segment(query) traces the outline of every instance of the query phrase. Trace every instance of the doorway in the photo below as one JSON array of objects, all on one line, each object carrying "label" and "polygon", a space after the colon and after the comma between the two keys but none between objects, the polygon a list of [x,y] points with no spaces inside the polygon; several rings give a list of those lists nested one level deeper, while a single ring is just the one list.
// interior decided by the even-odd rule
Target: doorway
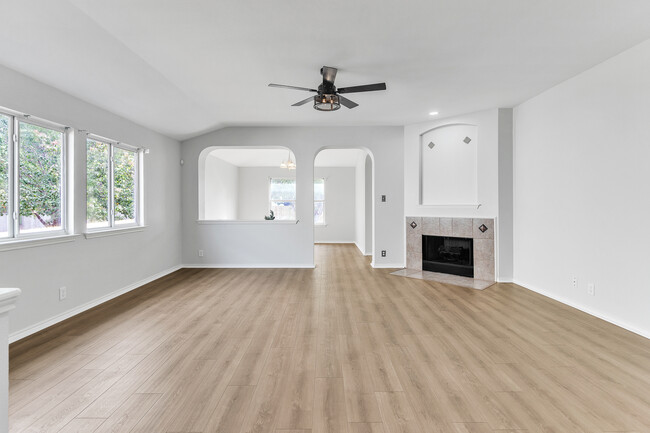
[{"label": "doorway", "polygon": [[374,218],[373,205],[373,161],[370,152],[361,148],[324,148],[317,153],[314,160],[314,244],[354,244],[362,255],[372,258],[374,242],[373,229]]}]

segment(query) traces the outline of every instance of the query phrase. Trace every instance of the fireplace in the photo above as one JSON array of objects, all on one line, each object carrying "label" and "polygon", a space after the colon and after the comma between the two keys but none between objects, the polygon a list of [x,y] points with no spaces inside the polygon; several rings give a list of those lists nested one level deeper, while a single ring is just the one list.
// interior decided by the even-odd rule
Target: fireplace
[{"label": "fireplace", "polygon": [[465,238],[441,236],[432,236],[422,235],[422,270],[451,274],[474,278],[473,238]]}]

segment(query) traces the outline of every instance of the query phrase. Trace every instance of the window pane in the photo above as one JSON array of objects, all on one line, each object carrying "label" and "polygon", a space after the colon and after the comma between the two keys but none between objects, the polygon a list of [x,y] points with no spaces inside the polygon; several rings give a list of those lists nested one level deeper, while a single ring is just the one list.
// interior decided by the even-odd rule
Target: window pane
[{"label": "window pane", "polygon": [[296,200],[296,186],[295,179],[271,179],[270,192],[270,200]]},{"label": "window pane", "polygon": [[318,202],[314,202],[314,223],[317,224],[324,224],[324,204],[323,200]]},{"label": "window pane", "polygon": [[295,205],[295,201],[271,201],[271,209],[274,213],[275,219],[280,220],[296,220]]},{"label": "window pane", "polygon": [[109,155],[110,149],[108,144],[88,138],[87,143],[87,228],[109,227]]},{"label": "window pane", "polygon": [[0,115],[0,238],[8,236],[8,225],[10,221],[8,213],[9,193],[9,158],[8,154],[9,148],[9,126],[10,118],[4,115]]},{"label": "window pane", "polygon": [[136,153],[115,147],[114,150],[114,202],[115,204],[114,217],[116,224],[122,224],[135,223],[135,211],[136,207],[135,200],[135,183]]},{"label": "window pane", "polygon": [[19,159],[20,172],[19,184],[20,202],[19,206],[20,218],[20,233],[26,233],[62,229],[61,213],[62,209],[62,167],[63,133],[55,130],[20,122]]},{"label": "window pane", "polygon": [[325,184],[324,179],[320,178],[321,179],[315,179],[314,182],[314,200],[324,200],[325,191],[324,190]]}]

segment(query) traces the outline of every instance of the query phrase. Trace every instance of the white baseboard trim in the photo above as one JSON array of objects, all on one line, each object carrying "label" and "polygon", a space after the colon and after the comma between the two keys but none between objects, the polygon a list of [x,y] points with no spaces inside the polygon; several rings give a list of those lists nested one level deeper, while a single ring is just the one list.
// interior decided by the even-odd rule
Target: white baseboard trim
[{"label": "white baseboard trim", "polygon": [[356,242],[352,241],[344,241],[328,240],[325,240],[321,241],[314,241],[315,244],[352,244]]},{"label": "white baseboard trim", "polygon": [[400,269],[405,268],[405,264],[403,263],[380,263],[380,264],[373,262],[371,262],[371,266],[374,268],[391,268]]},{"label": "white baseboard trim", "polygon": [[179,267],[184,268],[216,268],[220,269],[225,268],[242,269],[264,269],[268,268],[291,269],[295,268],[304,269],[311,269],[315,268],[315,264],[184,264]]},{"label": "white baseboard trim", "polygon": [[577,304],[562,297],[557,296],[520,280],[514,279],[512,282],[526,289],[542,295],[566,305],[598,318],[643,337],[650,339],[650,331],[641,329],[627,323],[612,318],[605,314]]},{"label": "white baseboard trim", "polygon": [[366,256],[365,250],[361,248],[361,246],[356,242],[354,242],[355,245],[361,253],[362,255]]},{"label": "white baseboard trim", "polygon": [[65,312],[13,333],[9,335],[9,343],[12,343],[42,330],[99,305],[119,296],[129,292],[153,281],[181,269],[181,265],[178,265],[160,272],[96,299],[69,310]]}]

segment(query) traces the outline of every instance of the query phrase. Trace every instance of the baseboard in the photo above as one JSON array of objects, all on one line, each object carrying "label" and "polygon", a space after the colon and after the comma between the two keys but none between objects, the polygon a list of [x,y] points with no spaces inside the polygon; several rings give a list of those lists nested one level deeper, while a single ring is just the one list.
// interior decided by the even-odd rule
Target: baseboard
[{"label": "baseboard", "polygon": [[19,331],[17,331],[9,335],[9,343],[12,343],[56,324],[67,319],[131,291],[151,282],[181,269],[181,265],[178,265],[155,274],[151,276],[103,296],[62,313]]},{"label": "baseboard", "polygon": [[248,269],[264,269],[269,268],[290,269],[297,268],[301,269],[305,268],[308,269],[312,269],[316,266],[312,264],[184,264],[179,267],[184,268],[216,268],[221,269],[226,268],[241,269],[239,268]]},{"label": "baseboard", "polygon": [[329,240],[325,241],[314,241],[315,244],[352,244],[356,242],[352,241],[340,241],[332,240]]},{"label": "baseboard", "polygon": [[373,262],[371,262],[371,266],[374,268],[390,268],[401,269],[405,267],[404,263],[380,263],[380,264]]},{"label": "baseboard", "polygon": [[362,255],[366,256],[365,250],[361,248],[357,242],[354,242],[355,245],[361,253]]},{"label": "baseboard", "polygon": [[566,305],[598,318],[643,337],[650,339],[650,332],[612,318],[605,314],[577,304],[564,298],[560,297],[521,281],[514,279],[513,283],[518,285],[526,289],[547,297]]}]

